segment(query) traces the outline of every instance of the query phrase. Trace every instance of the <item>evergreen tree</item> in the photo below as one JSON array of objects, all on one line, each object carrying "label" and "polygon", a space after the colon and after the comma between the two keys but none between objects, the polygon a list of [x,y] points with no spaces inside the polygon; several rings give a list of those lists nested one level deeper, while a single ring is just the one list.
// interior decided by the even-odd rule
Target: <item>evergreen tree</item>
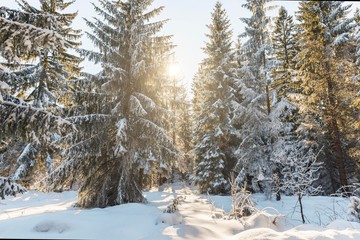
[{"label": "evergreen tree", "polygon": [[72,80],[79,74],[80,70],[79,64],[82,59],[68,52],[71,49],[76,49],[81,44],[75,41],[80,38],[80,31],[72,29],[71,26],[72,22],[77,15],[77,13],[63,13],[74,1],[67,2],[63,0],[45,0],[41,1],[41,5],[39,10],[30,5],[24,0],[20,0],[19,4],[24,12],[35,14],[50,15],[56,19],[56,33],[60,36],[67,42],[67,45],[63,47],[60,46],[52,51],[42,49],[37,56],[40,60],[36,65],[31,67],[31,74],[32,81],[26,85],[22,85],[21,90],[24,92],[31,88],[34,89],[26,96],[26,100],[31,101],[33,105],[40,108],[42,107],[46,108],[52,106],[57,106],[59,98],[66,90],[67,80]]},{"label": "evergreen tree", "polygon": [[[298,58],[299,76],[302,86],[302,92],[305,97],[304,105],[303,109],[307,111],[308,117],[304,118],[304,122],[310,128],[316,129],[318,135],[317,140],[318,146],[325,146],[323,159],[328,170],[328,174],[331,178],[331,187],[327,191],[335,191],[341,186],[346,186],[351,178],[349,168],[345,165],[351,165],[352,160],[348,154],[346,145],[349,143],[346,139],[348,135],[346,131],[346,125],[354,121],[358,121],[358,114],[351,114],[349,103],[356,95],[356,87],[351,78],[354,69],[353,62],[350,58],[348,44],[350,36],[350,32],[353,27],[351,18],[346,18],[347,13],[350,6],[343,6],[342,2],[334,1],[328,1],[322,2],[313,1],[309,2],[300,2],[298,17],[300,30],[300,45],[301,51]],[[326,134],[320,135],[321,131]]]},{"label": "evergreen tree", "polygon": [[270,195],[270,187],[269,183],[272,170],[271,156],[272,140],[270,133],[270,128],[271,98],[270,94],[271,74],[270,75],[273,62],[271,58],[272,50],[268,26],[271,20],[265,13],[272,7],[267,7],[268,0],[249,0],[242,6],[251,12],[251,18],[240,18],[245,24],[245,32],[239,37],[247,37],[246,42],[242,45],[241,54],[241,59],[242,65],[240,71],[241,78],[239,82],[240,87],[243,98],[238,116],[240,129],[239,130],[240,143],[237,154],[239,160],[235,169],[239,174],[237,180],[239,183],[245,181],[251,181],[250,187],[255,191],[264,191]]},{"label": "evergreen tree", "polygon": [[[287,165],[287,160],[292,153],[299,150],[299,144],[296,130],[298,126],[297,122],[299,119],[297,106],[293,102],[293,96],[297,91],[295,76],[296,72],[295,67],[295,57],[297,53],[296,45],[295,26],[293,22],[292,16],[289,16],[285,8],[281,7],[278,16],[275,21],[275,25],[272,37],[272,41],[276,62],[272,70],[272,80],[270,87],[273,94],[272,105],[272,110],[270,114],[271,128],[270,134],[272,139],[272,147],[271,160],[274,164],[273,168],[275,174],[271,177],[275,179],[272,187],[276,195],[276,199],[280,201],[280,194],[281,186],[285,180],[282,177],[281,170]],[[300,161],[301,157],[296,160]]]},{"label": "evergreen tree", "polygon": [[[80,131],[68,136],[64,141],[68,143],[69,147],[64,154],[66,158],[63,164],[55,170],[50,180],[54,187],[62,187],[75,179],[84,180],[81,186],[77,205],[83,207],[103,207],[130,202],[145,202],[142,193],[142,174],[148,162],[154,161],[161,165],[172,165],[171,160],[176,159],[177,154],[171,142],[165,131],[161,126],[161,115],[163,111],[155,101],[148,96],[157,91],[153,87],[158,80],[160,73],[156,72],[158,63],[162,63],[164,57],[171,48],[168,36],[156,36],[166,21],[150,21],[161,12],[163,7],[147,10],[153,1],[147,0],[111,1],[101,0],[98,6],[94,5],[95,10],[103,20],[95,18],[94,22],[86,21],[94,33],[86,33],[101,52],[87,51],[83,50],[82,54],[95,62],[101,63],[103,71],[95,76],[85,75],[86,79],[80,81],[86,88],[75,95],[79,102],[87,103],[83,106],[77,106],[72,110],[74,115],[68,118],[76,123]],[[80,116],[75,116],[80,112]]]},{"label": "evergreen tree", "polygon": [[16,196],[16,193],[23,193],[27,191],[25,188],[8,178],[0,177],[0,195],[1,199],[5,199],[5,196]]},{"label": "evergreen tree", "polygon": [[[22,0],[18,2],[21,8],[21,12],[15,12],[7,9],[10,19],[23,22],[27,24],[27,21],[33,22],[37,27],[52,31],[54,35],[66,44],[57,44],[51,49],[47,48],[47,42],[42,46],[37,46],[36,50],[29,51],[28,54],[20,54],[18,58],[27,64],[20,64],[16,62],[6,65],[10,71],[4,71],[0,77],[11,86],[13,92],[17,92],[17,97],[22,97],[28,104],[37,108],[43,108],[54,113],[61,113],[60,100],[59,98],[65,94],[67,89],[67,81],[72,79],[77,76],[80,70],[79,65],[81,59],[69,53],[69,50],[73,50],[79,46],[79,43],[75,42],[80,37],[79,32],[72,29],[71,24],[77,13],[62,13],[75,1],[67,2],[60,0],[49,0],[40,2],[40,9],[36,9],[26,1]],[[13,179],[20,179],[36,173],[34,180],[42,177],[48,173],[45,169],[50,169],[53,162],[52,159],[58,147],[47,140],[47,143],[31,142],[32,143],[22,142],[23,148],[17,160],[19,167],[14,173]],[[20,45],[23,40],[25,49],[31,45],[33,41],[37,41],[37,39],[32,40],[25,35],[25,39],[15,43]],[[23,24],[25,29],[24,32],[28,33],[33,26]],[[43,37],[48,39],[50,43],[55,40],[50,38],[48,34]],[[18,39],[15,32],[13,37],[5,41]],[[17,139],[14,139],[12,146],[17,147]],[[50,137],[54,140],[56,135]],[[67,104],[64,100],[61,104]],[[7,148],[11,150],[11,145]],[[12,72],[11,69],[17,69]]]},{"label": "evergreen tree", "polygon": [[0,55],[8,62],[0,64],[0,86],[1,138],[15,136],[30,140],[37,142],[45,140],[49,137],[47,133],[52,130],[62,130],[63,127],[71,125],[70,123],[46,111],[32,107],[31,105],[23,101],[23,99],[16,97],[11,94],[16,89],[18,77],[16,73],[26,74],[27,70],[14,72],[8,66],[21,65],[21,61],[25,59],[31,59],[44,49],[52,51],[60,47],[64,48],[69,45],[68,41],[62,37],[56,32],[57,28],[56,18],[50,15],[38,14],[19,11],[1,7],[0,10]]},{"label": "evergreen tree", "polygon": [[193,146],[192,141],[192,133],[193,133],[191,117],[191,103],[187,96],[185,88],[183,88],[183,92],[180,96],[181,102],[183,102],[179,110],[178,131],[177,130],[178,138],[178,145],[181,153],[181,157],[179,160],[179,168],[185,179],[189,179],[190,175],[191,175],[194,168],[194,157],[192,153]]},{"label": "evergreen tree", "polygon": [[5,7],[0,7],[0,27],[1,31],[0,38],[0,53],[8,62],[7,64],[1,63],[0,69],[6,72],[2,72],[1,77],[2,81],[11,81],[12,85],[17,84],[16,77],[6,70],[8,70],[8,64],[15,64],[20,65],[22,60],[27,59],[31,59],[39,55],[40,52],[44,49],[49,51],[60,47],[65,48],[70,45],[64,38],[57,33],[57,20],[55,16],[40,14],[42,13],[32,13],[9,9]]},{"label": "evergreen tree", "polygon": [[[232,33],[227,15],[221,4],[217,2],[211,16],[212,23],[208,26],[210,33],[207,35],[208,39],[204,51],[207,56],[204,60],[201,66],[200,72],[205,71],[204,75],[199,75],[201,83],[195,82],[205,87],[202,89],[196,88],[194,89],[196,97],[201,97],[200,105],[195,107],[199,114],[195,124],[196,132],[195,131],[196,139],[194,152],[196,161],[195,180],[199,186],[201,192],[217,193],[224,192],[228,187],[227,179],[229,172],[225,171],[226,166],[230,164],[232,160],[230,157],[232,150],[229,143],[230,137],[233,131],[230,121],[231,102],[235,100],[232,93],[231,83],[234,79],[232,74],[234,64],[231,39]],[[203,93],[196,93],[196,91],[203,91]]]},{"label": "evergreen tree", "polygon": [[[353,80],[356,83],[358,92],[356,96],[352,100],[350,106],[354,110],[351,114],[359,114],[360,104],[360,47],[360,10],[357,8],[354,15],[355,27],[352,35],[352,41],[355,46],[354,54],[349,55],[351,56],[355,56],[355,66],[356,66],[354,75]],[[353,121],[348,129],[348,136],[351,136],[352,142],[349,146],[349,154],[352,159],[357,159],[357,168],[354,169],[360,169],[360,145],[355,143],[356,136],[360,136],[360,121]],[[360,180],[360,174],[357,170],[358,173],[356,177]]]},{"label": "evergreen tree", "polygon": [[167,103],[168,107],[166,108],[170,110],[170,117],[168,117],[167,130],[171,135],[172,141],[179,151],[180,155],[176,169],[188,177],[191,173],[193,165],[191,150],[192,150],[192,129],[190,111],[190,102],[184,85],[180,80],[178,76],[170,76],[170,81],[165,87],[165,94],[163,98]]},{"label": "evergreen tree", "polygon": [[[73,1],[66,3],[61,0],[55,0],[41,1],[41,9],[37,9],[30,5],[26,1],[22,0],[18,2],[21,8],[19,12],[2,7],[8,15],[10,20],[17,21],[19,26],[13,34],[8,35],[4,35],[4,49],[11,49],[11,45],[16,41],[16,46],[19,50],[13,49],[14,53],[18,52],[19,56],[15,62],[15,66],[7,64],[7,68],[19,69],[20,61],[28,61],[28,64],[20,64],[20,70],[2,73],[1,78],[11,86],[14,90],[19,91],[18,96],[20,96],[37,107],[48,107],[56,103],[62,91],[65,91],[66,79],[70,79],[79,73],[80,68],[78,66],[81,59],[69,53],[69,49],[74,49],[80,45],[74,41],[80,38],[79,31],[73,30],[71,27],[72,20],[76,17],[77,13],[60,13],[73,3]],[[36,25],[26,25],[29,21]],[[34,66],[34,58],[39,59]],[[42,39],[47,42],[41,42]],[[12,32],[14,28],[10,28]]]},{"label": "evergreen tree", "polygon": [[290,91],[295,88],[293,81],[293,79],[296,61],[295,62],[295,57],[298,51],[297,47],[296,38],[295,25],[293,22],[293,18],[289,15],[284,7],[280,7],[279,14],[275,21],[275,25],[274,30],[272,36],[272,40],[276,63],[272,71],[273,80],[271,84],[271,89],[275,89],[276,93],[277,101],[283,97],[288,97],[286,93]]}]

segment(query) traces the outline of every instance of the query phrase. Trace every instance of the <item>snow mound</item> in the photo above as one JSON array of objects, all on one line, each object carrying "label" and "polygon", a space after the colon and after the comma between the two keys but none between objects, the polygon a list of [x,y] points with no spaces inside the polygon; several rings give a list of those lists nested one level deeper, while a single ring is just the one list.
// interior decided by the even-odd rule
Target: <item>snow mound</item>
[{"label": "snow mound", "polygon": [[225,213],[222,209],[217,209],[213,211],[212,212],[211,217],[214,219],[225,219],[226,214]]},{"label": "snow mound", "polygon": [[244,225],[245,229],[262,228],[269,228],[274,230],[281,231],[286,230],[285,216],[281,215],[273,215],[264,211],[260,211],[248,217],[244,218]]},{"label": "snow mound", "polygon": [[160,223],[164,223],[170,225],[175,225],[182,224],[183,221],[183,217],[177,212],[173,213],[164,213],[159,216],[156,221],[155,225],[158,225]]},{"label": "snow mound", "polygon": [[[243,239],[250,240],[261,240],[265,239],[270,240],[332,240],[349,240],[360,239],[360,224],[353,222],[348,222],[344,220],[336,220],[331,223],[325,228],[312,224],[306,224],[295,227],[286,231],[281,232],[267,227],[262,227],[250,229],[242,232],[236,235],[231,239],[235,240],[239,240]],[[258,227],[267,222],[264,220],[267,220],[265,216],[257,217],[257,221]]]},{"label": "snow mound", "polygon": [[[290,239],[285,236],[271,229],[267,228],[255,228],[257,229],[252,229],[245,231],[242,232],[236,235],[231,239],[236,240],[244,240],[242,239],[251,240],[259,240],[263,239],[272,240],[281,240]],[[298,238],[291,238],[291,240],[296,240],[300,238]]]},{"label": "snow mound", "polygon": [[5,90],[10,90],[11,89],[9,85],[7,83],[0,81],[0,89]]},{"label": "snow mound", "polygon": [[68,225],[64,223],[57,221],[49,220],[45,220],[43,221],[42,221],[35,226],[34,229],[37,232],[55,232],[62,233],[67,230],[69,229]]},{"label": "snow mound", "polygon": [[342,220],[343,219],[339,219],[332,222],[325,227],[328,229],[342,230],[351,229],[356,229],[360,231],[360,223],[356,222],[353,222]]}]

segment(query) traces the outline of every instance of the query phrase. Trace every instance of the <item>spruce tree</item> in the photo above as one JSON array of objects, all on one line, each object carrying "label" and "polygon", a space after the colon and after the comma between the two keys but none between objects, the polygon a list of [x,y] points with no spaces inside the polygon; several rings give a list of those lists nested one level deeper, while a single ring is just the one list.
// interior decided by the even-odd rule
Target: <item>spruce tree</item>
[{"label": "spruce tree", "polygon": [[271,89],[275,89],[276,93],[277,101],[283,97],[288,97],[286,93],[290,91],[295,87],[293,81],[295,66],[296,62],[295,57],[298,51],[297,47],[296,38],[295,25],[293,22],[293,17],[289,15],[284,7],[280,7],[279,14],[275,21],[274,28],[272,35],[272,41],[275,57],[276,59],[276,63],[272,71],[273,80],[271,84]]},{"label": "spruce tree", "polygon": [[193,164],[191,151],[192,149],[192,129],[190,112],[190,108],[191,104],[185,87],[178,76],[169,76],[169,80],[165,87],[163,98],[166,103],[164,104],[169,111],[169,115],[167,119],[167,126],[166,128],[170,135],[173,143],[179,151],[179,157],[177,166],[174,168],[183,175],[189,177],[191,173]]},{"label": "spruce tree", "polygon": [[[231,101],[235,100],[232,93],[231,82],[234,81],[233,72],[234,61],[233,56],[230,25],[226,12],[223,8],[221,3],[217,2],[211,16],[211,24],[207,26],[211,32],[207,34],[208,40],[204,49],[206,56],[199,72],[205,72],[205,75],[199,75],[199,80],[201,83],[196,82],[204,87],[203,89],[195,88],[195,92],[195,96],[202,98],[199,105],[195,107],[198,115],[195,125],[196,130],[195,133],[196,139],[194,152],[196,164],[195,169],[195,180],[198,185],[201,192],[218,193],[226,191],[228,187],[227,177],[229,173],[225,171],[226,165],[231,164],[231,160],[230,156],[232,149],[229,143],[230,137],[233,131],[230,121]],[[198,91],[204,91],[201,93],[196,93]]]},{"label": "spruce tree", "polygon": [[[350,32],[353,27],[351,18],[346,18],[347,13],[350,6],[343,6],[342,2],[332,1],[317,2],[316,0],[309,2],[300,2],[298,17],[300,30],[300,43],[301,51],[298,58],[299,74],[305,99],[304,104],[308,117],[303,119],[309,128],[317,129],[317,142],[319,147],[324,146],[324,154],[323,158],[328,171],[327,173],[331,178],[331,187],[327,186],[327,191],[336,191],[339,187],[347,185],[351,177],[349,169],[345,166],[350,165],[353,160],[349,157],[346,145],[349,143],[345,138],[349,135],[346,130],[346,125],[354,121],[358,121],[358,114],[351,114],[349,103],[357,94],[355,85],[351,78],[354,69],[353,62],[350,58],[348,45],[350,37]],[[325,132],[321,136],[319,132]]]},{"label": "spruce tree", "polygon": [[293,151],[298,151],[298,140],[296,130],[298,126],[298,108],[293,102],[293,95],[297,90],[295,76],[296,72],[295,67],[295,57],[297,53],[296,44],[296,37],[295,26],[291,15],[290,17],[284,7],[280,7],[278,18],[275,19],[274,30],[272,34],[272,41],[275,58],[275,63],[271,73],[272,77],[270,88],[273,94],[272,105],[272,110],[270,114],[271,128],[272,147],[271,160],[274,164],[274,175],[271,177],[275,179],[272,187],[276,195],[276,199],[280,201],[280,192],[283,181],[281,171],[287,164],[287,160]]},{"label": "spruce tree", "polygon": [[[355,109],[360,109],[360,11],[358,7],[354,14],[354,19],[355,25],[354,30],[352,36],[352,44],[355,45],[355,49],[351,52],[350,56],[355,56],[355,66],[356,66],[354,75],[353,80],[356,84],[358,92],[356,96],[351,100],[350,109],[353,109],[352,113],[350,112],[349,114],[355,115],[360,113]],[[348,145],[349,149],[349,156],[353,159],[357,159],[357,168],[355,165],[355,169],[360,169],[360,148],[359,144],[356,144],[356,137],[360,135],[360,121],[353,121],[348,129],[348,137],[349,135],[352,143]],[[356,178],[360,180],[360,171],[357,171]],[[356,118],[359,119],[359,116]]]},{"label": "spruce tree", "polygon": [[111,1],[101,0],[98,5],[94,5],[95,10],[101,18],[97,18],[93,21],[86,21],[93,33],[86,33],[100,52],[81,50],[83,54],[91,60],[100,63],[103,69],[99,74],[92,76],[88,74],[80,81],[86,86],[85,91],[80,91],[75,95],[80,103],[86,103],[73,109],[74,115],[68,118],[76,123],[80,131],[69,136],[64,140],[70,146],[65,152],[66,159],[62,165],[53,172],[51,180],[53,187],[63,187],[77,178],[82,182],[77,205],[83,207],[103,207],[130,202],[145,202],[142,192],[142,173],[147,164],[153,161],[160,165],[171,165],[177,154],[171,142],[160,122],[163,109],[151,98],[156,91],[151,85],[158,82],[160,73],[155,70],[164,69],[157,66],[171,49],[168,36],[157,36],[166,21],[151,21],[162,11],[163,7],[148,10],[153,1],[147,0]]},{"label": "spruce tree", "polygon": [[[11,86],[15,90],[20,92],[18,96],[22,96],[26,101],[39,108],[45,108],[58,105],[58,99],[62,95],[66,88],[66,80],[71,79],[78,74],[80,70],[79,65],[81,58],[69,53],[69,49],[75,49],[80,45],[77,41],[80,38],[79,31],[71,29],[71,23],[78,13],[63,13],[63,11],[75,1],[69,2],[53,0],[41,1],[40,9],[35,8],[29,4],[24,0],[18,2],[22,11],[16,12],[10,10],[6,10],[10,18],[20,22],[18,30],[10,35],[5,35],[4,44],[4,49],[9,49],[12,41],[16,42],[16,47],[22,49],[16,50],[20,53],[18,59],[27,62],[27,64],[21,64],[19,69],[19,62],[15,61],[18,65],[10,64],[5,65],[11,70],[12,65],[15,70],[10,73],[2,73],[1,78]],[[24,25],[29,21],[36,25]],[[49,42],[41,44],[41,38]],[[38,59],[34,64],[34,58]],[[44,34],[40,33],[43,28]],[[51,50],[47,46],[52,46]]]},{"label": "spruce tree", "polygon": [[181,155],[179,161],[179,167],[180,171],[185,179],[189,179],[191,175],[194,168],[194,158],[192,152],[193,147],[192,140],[192,135],[193,131],[191,117],[191,103],[187,96],[185,88],[183,88],[183,92],[180,99],[183,104],[180,106],[182,106],[179,110],[177,134],[178,134],[178,144]]},{"label": "spruce tree", "polygon": [[[0,55],[7,61],[0,64],[0,92],[1,114],[1,125],[2,133],[1,137],[5,136],[9,137],[15,135],[24,139],[32,139],[36,141],[45,140],[47,131],[56,129],[61,130],[63,126],[72,125],[67,121],[56,116],[47,111],[33,107],[31,103],[25,102],[21,97],[12,95],[16,91],[23,88],[18,85],[23,85],[28,79],[24,75],[31,75],[28,69],[21,69],[22,61],[39,56],[40,52],[44,50],[49,51],[56,51],[59,47],[64,48],[70,45],[69,41],[57,33],[58,28],[56,17],[41,13],[32,13],[9,9],[5,7],[0,7]],[[17,66],[20,70],[13,71],[12,66]]]},{"label": "spruce tree", "polygon": [[[23,65],[22,62],[37,57],[43,50],[50,51],[56,51],[57,48],[63,48],[70,46],[67,40],[57,33],[57,21],[55,17],[51,15],[39,13],[32,13],[9,9],[5,7],[0,7],[0,23],[1,33],[0,54],[7,62],[0,63],[0,110],[1,126],[0,130],[1,150],[1,157],[13,155],[15,153],[10,154],[13,147],[19,141],[32,142],[36,144],[41,144],[48,143],[54,140],[53,137],[64,132],[65,128],[72,127],[71,123],[45,110],[33,107],[31,103],[26,102],[18,96],[12,93],[19,91],[34,80],[31,75],[33,68]],[[33,164],[33,156],[36,151],[30,145],[26,145],[23,152],[17,159],[20,166],[15,172],[7,172],[7,175],[15,174],[12,178],[17,180],[17,176],[23,174],[29,166]],[[14,66],[19,70],[13,71]]]},{"label": "spruce tree", "polygon": [[[5,72],[1,76],[3,80],[9,84],[14,92],[17,91],[17,97],[21,96],[28,104],[37,108],[42,108],[55,113],[60,114],[62,110],[61,104],[68,104],[63,96],[66,96],[67,86],[67,81],[73,79],[78,75],[80,70],[79,65],[81,58],[69,53],[69,50],[74,50],[80,45],[76,40],[80,38],[79,31],[71,29],[71,23],[78,13],[63,13],[74,1],[69,2],[52,0],[40,1],[40,10],[32,6],[26,1],[22,0],[18,2],[21,8],[21,12],[16,13],[21,17],[14,17],[14,11],[11,15],[13,19],[19,19],[22,21],[32,21],[39,27],[45,30],[52,30],[56,36],[67,44],[57,45],[53,49],[48,49],[46,44],[37,47],[36,51],[31,51],[28,55],[23,54],[18,57],[27,64],[16,64],[18,63],[7,64],[7,68],[12,72]],[[54,134],[51,141],[39,143],[40,142],[23,142],[23,148],[17,160],[19,167],[13,174],[13,179],[20,179],[36,174],[36,179],[47,174],[46,169],[51,169],[55,153],[59,147],[50,143],[57,137]],[[31,39],[25,37],[24,44],[32,44]],[[15,144],[19,140],[14,139]],[[16,69],[16,71],[11,71],[11,69]],[[32,148],[32,152],[27,150]],[[51,44],[52,39],[49,40]],[[17,144],[14,145],[15,149]]]},{"label": "spruce tree", "polygon": [[235,170],[239,173],[238,182],[251,181],[250,188],[255,191],[265,191],[270,198],[270,178],[272,174],[272,165],[271,161],[272,141],[270,131],[271,95],[270,91],[271,77],[271,69],[273,65],[272,57],[272,48],[270,38],[269,28],[270,19],[265,13],[272,7],[267,7],[268,0],[249,0],[242,6],[251,12],[251,17],[247,18],[241,18],[241,21],[245,23],[245,32],[239,36],[247,39],[242,46],[239,60],[242,64],[239,75],[241,76],[239,83],[243,99],[238,117],[239,121],[239,131],[240,143],[237,152],[238,161]]}]

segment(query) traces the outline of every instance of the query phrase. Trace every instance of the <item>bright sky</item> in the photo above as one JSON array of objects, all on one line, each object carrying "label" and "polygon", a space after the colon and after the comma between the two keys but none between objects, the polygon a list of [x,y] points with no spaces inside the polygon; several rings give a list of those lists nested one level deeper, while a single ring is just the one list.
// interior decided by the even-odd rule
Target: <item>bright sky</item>
[{"label": "bright sky", "polygon": [[[206,40],[205,33],[208,33],[206,26],[211,20],[210,15],[217,0],[154,0],[153,7],[166,6],[159,19],[170,19],[164,28],[163,33],[173,35],[173,41],[177,48],[175,49],[176,55],[176,59],[179,65],[179,77],[187,83],[187,86],[190,90],[192,79],[198,68],[198,64],[204,57],[202,49]],[[250,12],[240,6],[246,1],[244,0],[220,0],[227,12],[232,25],[234,40],[243,31],[244,26],[238,18],[250,16]],[[74,29],[81,29],[85,31],[89,30],[85,24],[83,18],[91,19],[95,14],[91,2],[97,3],[97,0],[88,1],[78,0],[68,11],[79,11],[79,15],[74,24]],[[274,1],[271,5],[283,5],[293,16],[297,9],[298,1]],[[84,70],[93,73],[97,72],[100,68],[90,63],[84,62]],[[17,7],[15,0],[0,0],[1,4],[13,8]],[[91,41],[86,38],[85,33],[82,40],[84,49],[89,49],[93,48]],[[353,9],[360,6],[360,2],[348,2],[346,4],[353,4]],[[38,0],[29,0],[30,5],[38,6]],[[269,14],[276,17],[278,10],[276,9]]]}]

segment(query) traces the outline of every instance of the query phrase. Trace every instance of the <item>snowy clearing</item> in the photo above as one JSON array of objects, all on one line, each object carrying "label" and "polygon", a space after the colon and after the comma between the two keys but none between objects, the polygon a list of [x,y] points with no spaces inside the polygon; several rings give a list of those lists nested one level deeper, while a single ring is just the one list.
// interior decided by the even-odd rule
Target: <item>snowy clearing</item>
[{"label": "snowy clearing", "polygon": [[[194,189],[182,183],[161,187],[159,191],[144,192],[149,204],[129,204],[101,209],[97,208],[88,210],[71,207],[76,199],[76,192],[50,193],[43,193],[32,191],[0,201],[0,238],[23,238],[42,239],[49,238],[116,239],[256,239],[360,239],[360,223],[346,221],[347,217],[346,213],[349,200],[340,198],[322,197],[304,197],[304,208],[307,219],[311,224],[302,225],[300,221],[300,215],[294,208],[296,201],[296,197],[283,197],[280,202],[265,200],[263,195],[257,193],[253,196],[259,210],[264,209],[268,212],[261,211],[243,221],[230,220],[226,214],[231,208],[231,198],[227,196],[210,196],[196,194]],[[171,203],[175,196],[180,199],[179,212],[171,213],[163,213],[164,209]],[[276,225],[272,224],[275,214],[282,214],[276,220]]]}]

